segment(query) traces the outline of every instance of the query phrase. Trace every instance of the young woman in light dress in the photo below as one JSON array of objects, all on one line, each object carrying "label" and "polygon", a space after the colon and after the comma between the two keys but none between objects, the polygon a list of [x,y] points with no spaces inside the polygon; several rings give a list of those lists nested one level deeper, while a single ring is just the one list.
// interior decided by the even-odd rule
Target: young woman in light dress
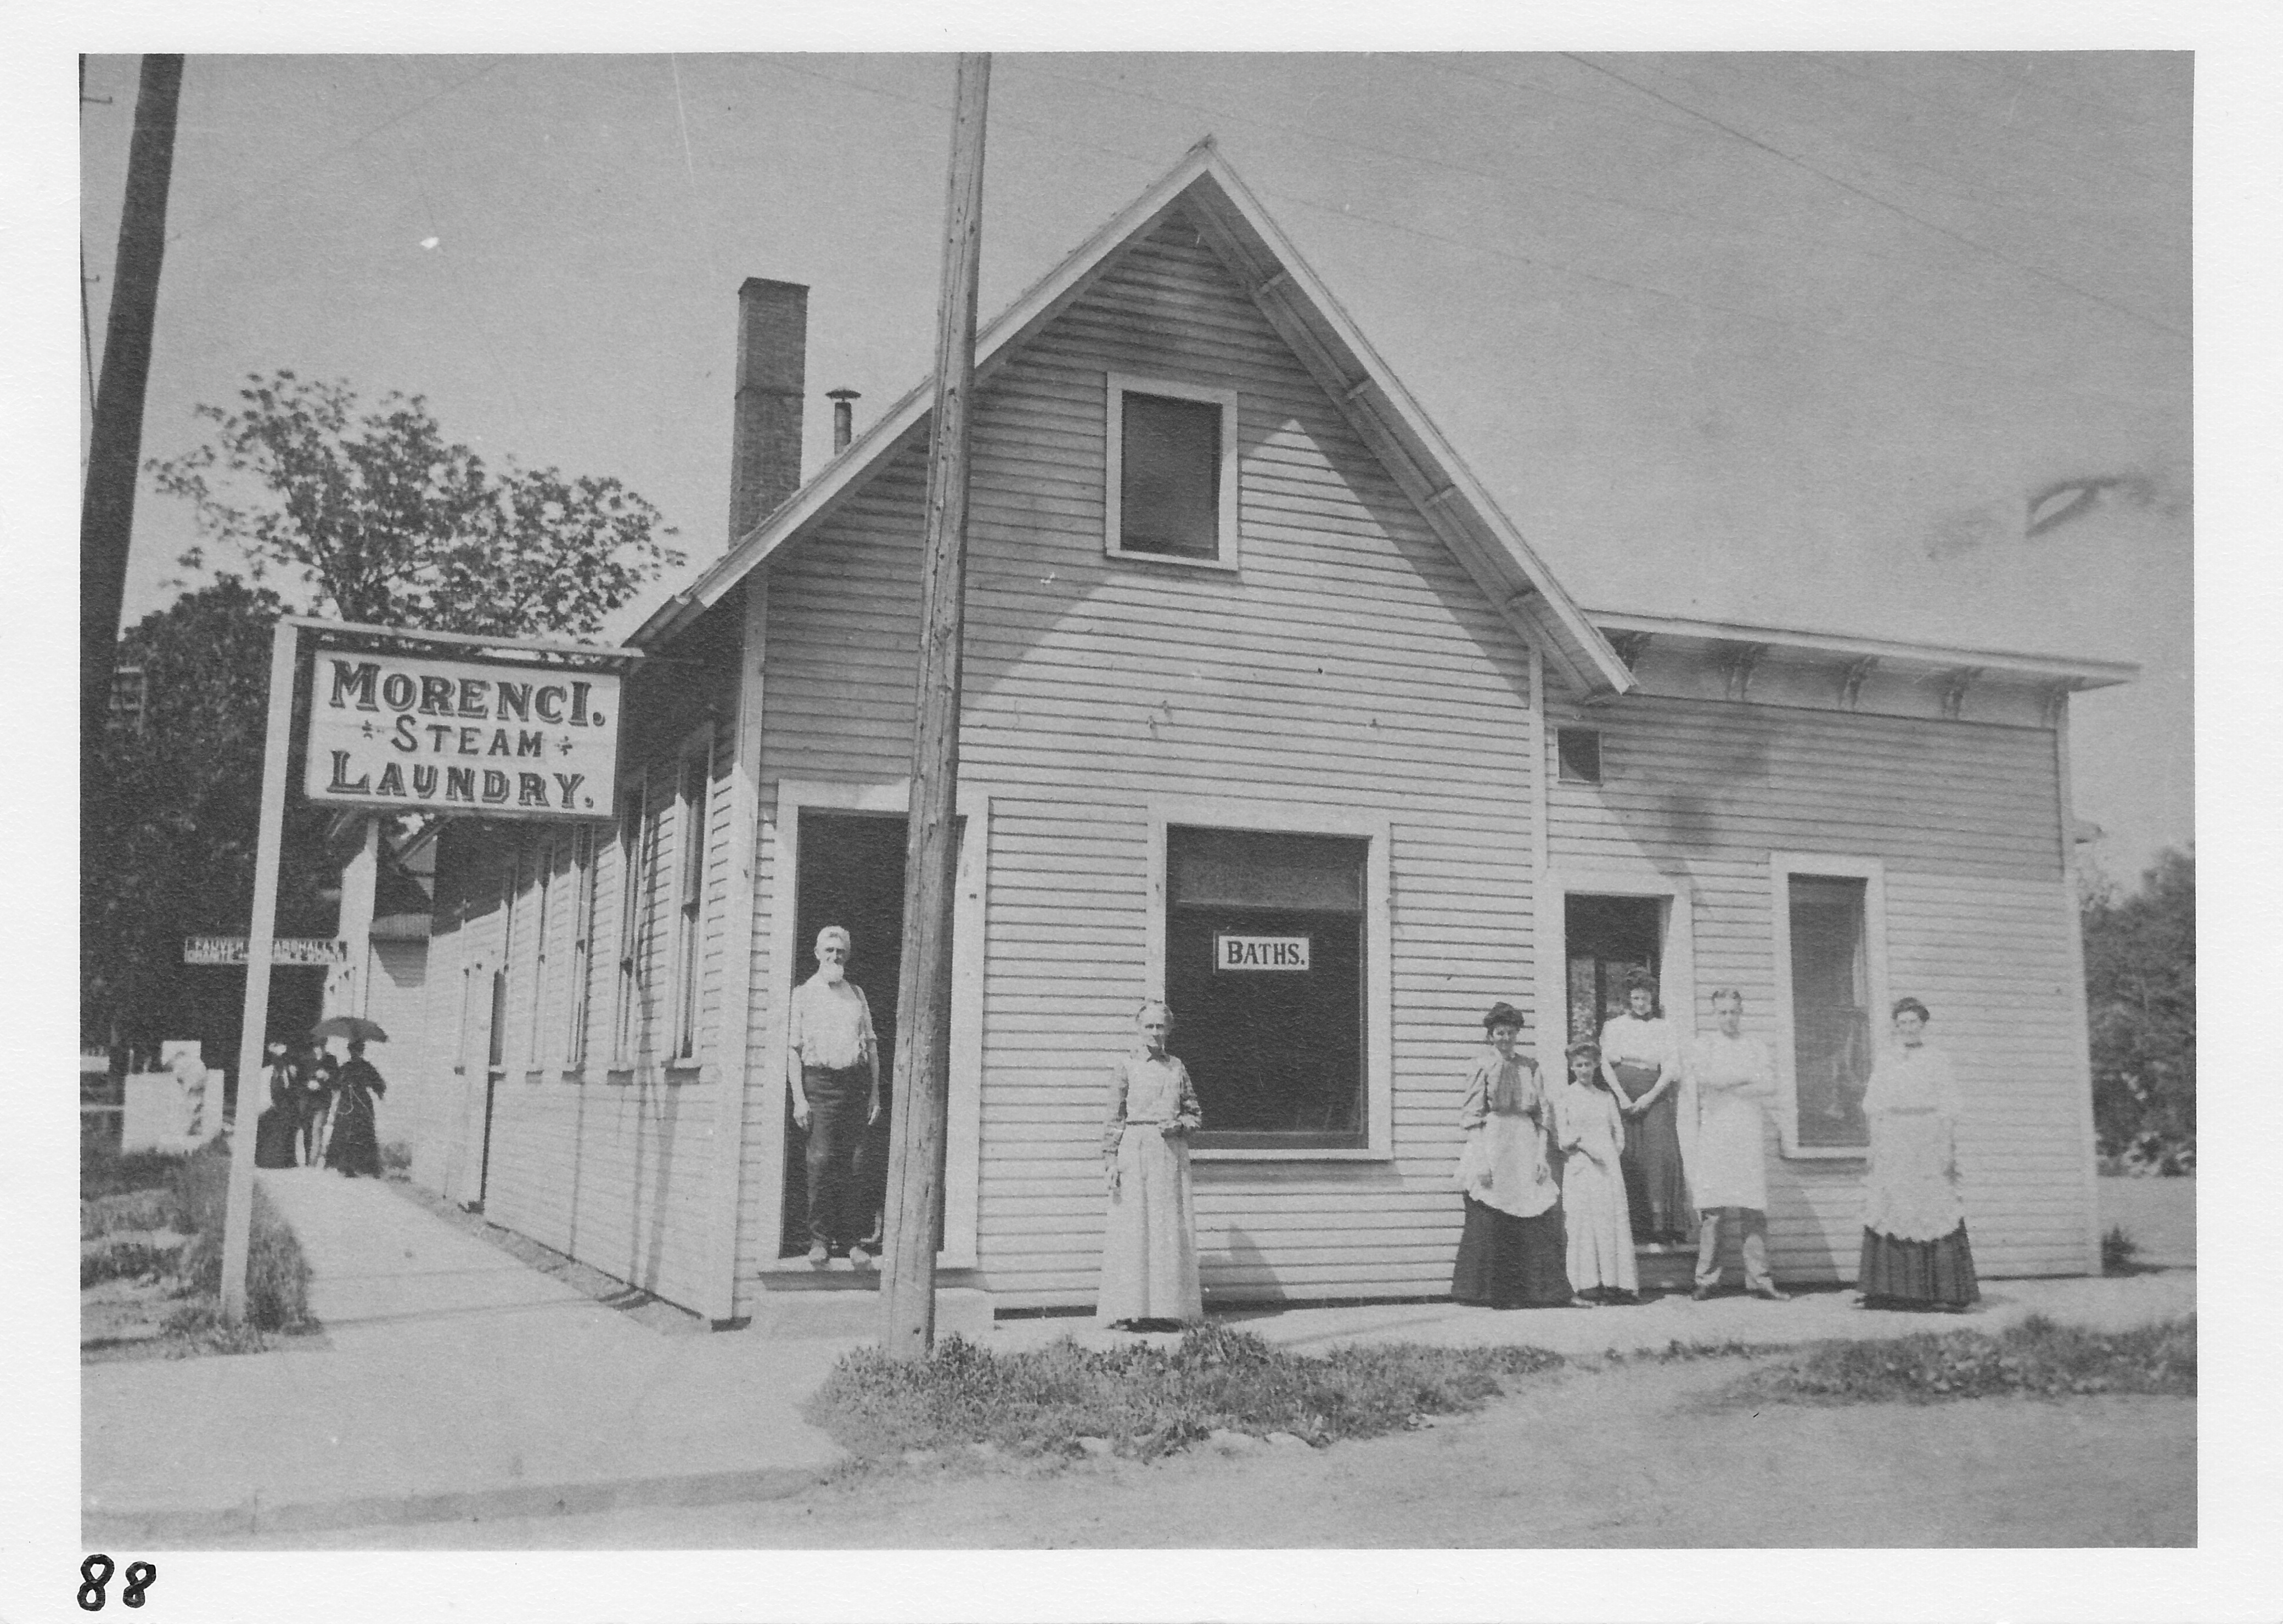
[{"label": "young woman in light dress", "polygon": [[1562,1148],[1567,1153],[1562,1177],[1568,1280],[1578,1294],[1600,1301],[1632,1302],[1637,1298],[1639,1281],[1621,1159],[1625,1130],[1617,1100],[1601,1075],[1599,1045],[1581,1038],[1568,1049],[1569,1079],[1556,1107]]}]

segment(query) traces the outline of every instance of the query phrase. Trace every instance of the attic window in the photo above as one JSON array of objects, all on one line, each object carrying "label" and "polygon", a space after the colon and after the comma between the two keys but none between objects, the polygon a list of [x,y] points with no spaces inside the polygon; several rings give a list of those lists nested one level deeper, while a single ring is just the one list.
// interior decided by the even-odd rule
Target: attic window
[{"label": "attic window", "polygon": [[1236,397],[1234,391],[1113,374],[1108,379],[1105,551],[1110,556],[1233,569],[1236,561]]},{"label": "attic window", "polygon": [[1559,776],[1561,781],[1588,784],[1601,783],[1601,735],[1597,729],[1562,727],[1557,730],[1557,745]]}]

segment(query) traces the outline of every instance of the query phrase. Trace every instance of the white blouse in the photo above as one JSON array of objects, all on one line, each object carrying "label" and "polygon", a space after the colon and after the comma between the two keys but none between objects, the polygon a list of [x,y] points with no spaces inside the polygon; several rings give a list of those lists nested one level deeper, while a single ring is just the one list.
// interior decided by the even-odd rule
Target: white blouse
[{"label": "white blouse", "polygon": [[1670,1021],[1662,1015],[1642,1019],[1628,1013],[1605,1023],[1600,1038],[1603,1060],[1611,1066],[1624,1062],[1644,1067],[1663,1066],[1670,1076],[1679,1071],[1679,1046]]}]

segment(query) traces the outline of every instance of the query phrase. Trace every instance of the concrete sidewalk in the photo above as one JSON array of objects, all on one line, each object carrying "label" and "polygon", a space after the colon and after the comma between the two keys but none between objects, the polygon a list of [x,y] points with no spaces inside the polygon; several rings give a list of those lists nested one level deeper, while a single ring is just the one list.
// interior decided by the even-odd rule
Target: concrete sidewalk
[{"label": "concrete sidewalk", "polygon": [[[1972,1330],[1993,1333],[2037,1312],[2064,1323],[2117,1330],[2195,1311],[2195,1275],[2193,1270],[2168,1270],[2130,1277],[1983,1280],[1980,1309],[1963,1315],[1866,1310],[1853,1307],[1847,1292],[1829,1289],[1798,1293],[1787,1303],[1764,1302],[1731,1286],[1728,1294],[1699,1303],[1684,1292],[1630,1306],[1504,1311],[1445,1302],[1231,1310],[1213,1317],[1298,1352],[1315,1352],[1360,1341],[1406,1341],[1438,1346],[1530,1345],[1571,1356],[1658,1350],[1676,1341],[1786,1345]],[[999,1350],[1039,1347],[1068,1335],[1084,1347],[1109,1347],[1135,1340],[1132,1334],[1099,1330],[1091,1318],[1044,1317],[1000,1321],[990,1345]],[[1171,1343],[1179,1336],[1166,1332],[1145,1339]]]},{"label": "concrete sidewalk", "polygon": [[845,1344],[772,1340],[742,1334],[666,1336],[645,1327],[451,1226],[375,1182],[300,1168],[262,1172],[262,1187],[297,1233],[312,1270],[311,1304],[329,1346],[245,1356],[94,1364],[82,1371],[83,1518],[90,1535],[189,1547],[255,1532],[310,1532],[353,1526],[768,1497],[807,1486],[841,1458],[838,1448],[798,1410]]},{"label": "concrete sidewalk", "polygon": [[[757,1333],[666,1335],[595,1302],[372,1182],[308,1169],[263,1172],[263,1187],[298,1234],[313,1271],[311,1303],[326,1346],[257,1355],[95,1364],[82,1371],[83,1518],[89,1540],[181,1549],[293,1534],[321,1548],[326,1529],[754,1500],[795,1492],[820,1479],[842,1456],[798,1410],[854,1338],[797,1340]],[[2194,1310],[2194,1271],[2173,1270],[2127,1278],[1985,1281],[1983,1310],[1964,1317],[1862,1311],[1828,1290],[1773,1304],[1737,1294],[1699,1303],[1682,1294],[1636,1307],[1504,1313],[1442,1302],[1233,1311],[1219,1317],[1300,1351],[1368,1340],[1531,1344],[1572,1355],[1661,1348],[1672,1340],[1780,1344],[1973,1328],[1992,1332],[2037,1311],[2072,1323],[2118,1328]],[[985,1338],[994,1351],[1039,1347],[1067,1335],[1088,1346],[1131,1341],[1079,1316],[1002,1319]]]}]

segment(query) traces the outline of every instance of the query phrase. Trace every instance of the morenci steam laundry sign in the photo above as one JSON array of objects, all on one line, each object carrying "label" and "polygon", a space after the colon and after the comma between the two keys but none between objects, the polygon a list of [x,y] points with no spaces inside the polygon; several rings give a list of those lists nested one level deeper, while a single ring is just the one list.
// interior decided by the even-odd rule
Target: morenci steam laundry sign
[{"label": "morenci steam laundry sign", "polygon": [[620,677],[548,664],[514,665],[326,651],[316,660],[304,787],[311,801],[330,804],[469,812],[488,817],[608,818],[614,808]]}]

